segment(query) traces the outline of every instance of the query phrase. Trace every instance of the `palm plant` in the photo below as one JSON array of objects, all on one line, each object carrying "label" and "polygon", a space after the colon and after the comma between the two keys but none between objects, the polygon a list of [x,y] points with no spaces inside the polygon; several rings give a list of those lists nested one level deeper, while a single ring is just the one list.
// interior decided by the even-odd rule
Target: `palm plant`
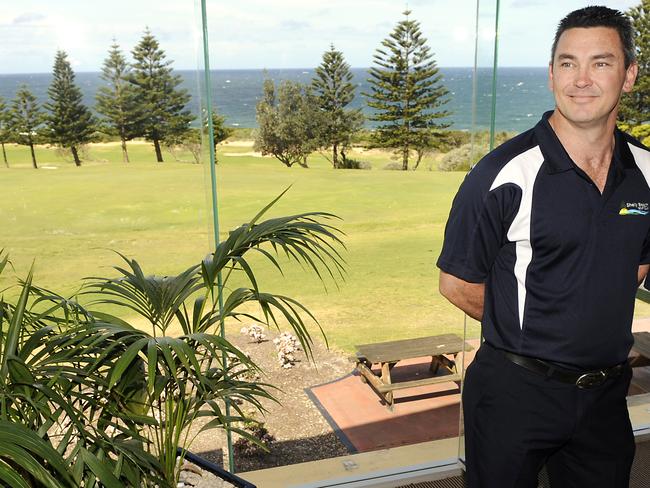
[{"label": "palm plant", "polygon": [[[127,425],[145,438],[145,448],[159,459],[167,483],[176,483],[179,473],[177,449],[188,450],[192,441],[190,428],[200,417],[207,417],[200,431],[215,428],[230,429],[246,437],[251,436],[235,426],[245,420],[244,405],[263,411],[261,400],[271,398],[270,385],[246,380],[256,367],[248,357],[225,339],[222,334],[226,321],[248,318],[276,327],[285,326],[293,330],[310,358],[312,338],[305,319],[311,319],[321,328],[309,310],[291,297],[260,291],[249,255],[261,255],[281,272],[280,253],[299,263],[322,279],[327,275],[333,278],[343,277],[343,260],[338,250],[343,244],[338,230],[327,222],[336,216],[320,212],[307,213],[259,221],[277,198],[248,223],[236,229],[204,260],[175,276],[147,275],[137,262],[122,255],[125,265],[114,268],[121,275],[117,278],[90,278],[86,292],[96,296],[93,303],[119,307],[146,320],[149,330],[140,330],[117,316],[94,311],[95,328],[115,337],[105,355],[120,350],[113,361],[99,356],[93,370],[109,367],[108,388],[124,409],[133,413],[135,422]],[[236,275],[247,284],[232,289],[228,286]],[[233,412],[228,415],[223,407],[226,399],[232,400]],[[172,326],[180,328],[180,336],[171,334]]]},{"label": "palm plant", "polygon": [[[20,285],[20,295],[14,304],[6,302],[0,291],[0,439],[0,485],[22,487],[45,486],[55,488],[102,485],[108,487],[138,486],[148,480],[152,483],[162,482],[161,470],[157,460],[146,451],[137,430],[131,430],[122,413],[113,407],[107,395],[107,382],[87,369],[87,364],[93,361],[98,351],[92,344],[97,337],[93,330],[91,317],[77,303],[32,285],[32,271]],[[8,262],[8,257],[0,251],[0,275]]]},{"label": "palm plant", "polygon": [[[148,321],[148,330],[140,330],[121,317],[99,311],[88,311],[74,300],[33,285],[32,271],[19,285],[19,297],[12,303],[4,300],[4,290],[0,290],[0,480],[0,486],[65,488],[142,486],[173,487],[179,476],[178,447],[183,458],[192,441],[192,426],[199,418],[205,420],[200,429],[229,428],[250,439],[250,435],[235,426],[246,419],[243,409],[263,410],[262,399],[272,399],[271,385],[249,380],[258,367],[223,336],[226,321],[252,318],[267,325],[292,328],[310,357],[312,338],[305,319],[315,319],[308,309],[291,297],[260,291],[249,256],[259,254],[282,272],[280,253],[320,276],[343,277],[343,260],[338,250],[343,244],[338,230],[327,222],[335,216],[317,212],[259,221],[277,198],[248,223],[238,228],[205,259],[175,276],[147,275],[136,261],[122,256],[126,265],[116,267],[119,278],[91,278],[84,293],[94,295],[94,304],[109,304]],[[0,278],[9,258],[0,249]],[[233,278],[239,275],[246,285],[230,288]],[[233,411],[226,414],[225,399],[232,400]],[[181,328],[174,336],[172,326]]]}]

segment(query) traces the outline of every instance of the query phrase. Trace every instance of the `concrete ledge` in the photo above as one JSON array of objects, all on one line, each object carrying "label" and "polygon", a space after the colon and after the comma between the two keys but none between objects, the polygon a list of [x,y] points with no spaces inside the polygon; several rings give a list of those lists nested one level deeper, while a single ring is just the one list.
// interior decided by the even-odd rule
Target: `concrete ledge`
[{"label": "concrete ledge", "polygon": [[273,488],[362,487],[390,487],[399,485],[398,480],[412,482],[436,479],[457,474],[460,470],[456,461],[458,454],[458,437],[382,450],[357,454],[237,474],[261,488]]}]

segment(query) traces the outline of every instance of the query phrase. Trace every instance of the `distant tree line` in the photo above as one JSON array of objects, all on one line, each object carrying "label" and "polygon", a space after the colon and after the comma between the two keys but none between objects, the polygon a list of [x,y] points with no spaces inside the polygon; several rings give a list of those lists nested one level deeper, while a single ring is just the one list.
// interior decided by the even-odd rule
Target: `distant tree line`
[{"label": "distant tree line", "polygon": [[[443,119],[451,114],[441,108],[448,101],[446,88],[418,22],[409,18],[411,11],[403,12],[404,17],[375,51],[373,66],[369,70],[370,91],[363,94],[372,114],[369,119],[379,124],[370,134],[370,147],[393,149],[401,158],[401,169],[417,168],[425,154],[434,150],[453,149],[438,163],[441,170],[466,170],[486,151],[481,144],[453,139],[458,135],[446,130],[449,126]],[[310,86],[284,80],[276,87],[272,80],[265,81],[262,99],[257,104],[257,120],[260,128],[256,140],[256,148],[264,154],[271,154],[286,165],[307,166],[307,155],[316,150],[331,149],[331,162],[334,168],[359,167],[359,162],[347,159],[346,151],[363,125],[363,117],[359,110],[346,109],[355,96],[349,64],[344,61],[343,54],[332,46],[323,57]],[[650,147],[650,0],[643,0],[628,11],[635,33],[639,73],[632,93],[622,95],[618,124]],[[510,136],[501,132],[497,137],[502,142]]]},{"label": "distant tree line", "polygon": [[[451,114],[439,108],[447,102],[447,90],[426,41],[420,30],[420,24],[409,17],[411,11],[402,13],[405,17],[381,44],[374,56],[374,64],[369,71],[370,92],[364,94],[367,105],[373,109],[370,119],[379,123],[369,139],[371,147],[394,149],[401,157],[403,170],[409,170],[409,161],[416,157],[412,168],[417,168],[425,153],[446,143],[443,130],[450,125],[439,120]],[[363,127],[364,118],[360,110],[352,110],[347,108],[354,98],[355,89],[349,64],[345,62],[343,54],[332,46],[325,52],[310,86],[285,80],[276,87],[272,79],[265,80],[263,95],[256,108],[259,128],[255,146],[264,154],[270,154],[289,167],[296,164],[307,167],[307,155],[316,150],[331,149],[330,161],[334,168],[357,168],[359,163],[348,158],[346,153],[356,135]]]},{"label": "distant tree line", "polygon": [[[140,41],[132,51],[133,61],[129,63],[120,49],[119,45],[114,41],[103,64],[101,77],[106,83],[97,91],[95,108],[98,118],[83,104],[81,91],[75,82],[75,75],[65,51],[58,51],[55,58],[52,80],[48,90],[48,101],[41,107],[27,86],[21,85],[10,105],[0,97],[0,143],[5,166],[9,166],[4,144],[13,143],[29,146],[33,167],[38,168],[34,145],[47,143],[69,150],[75,164],[81,166],[80,147],[95,140],[103,132],[120,138],[123,161],[129,162],[127,142],[139,136],[153,143],[157,162],[163,162],[162,145],[186,144],[197,160],[199,156],[196,146],[200,146],[200,130],[189,127],[195,116],[185,107],[191,98],[187,90],[180,88],[181,77],[174,74],[171,65],[153,34],[147,29]],[[213,120],[215,144],[222,141],[230,135],[223,118],[215,114]]]},{"label": "distant tree line", "polygon": [[[35,144],[48,143],[69,150],[76,165],[81,165],[80,148],[104,132],[120,138],[124,162],[129,162],[127,142],[135,138],[142,138],[153,143],[157,162],[163,162],[162,147],[172,148],[181,144],[199,161],[201,149],[201,130],[189,126],[196,118],[186,107],[191,95],[180,87],[181,77],[173,73],[172,65],[152,33],[146,29],[141,40],[131,52],[133,60],[129,63],[115,40],[103,64],[101,77],[105,83],[96,93],[95,116],[84,104],[66,53],[58,50],[55,58],[52,81],[48,91],[49,100],[41,107],[26,85],[20,87],[10,104],[0,97],[0,144],[5,165],[9,166],[5,143],[16,143],[29,147],[33,166],[38,167],[34,148]],[[376,127],[365,137],[368,147],[392,149],[401,159],[400,170],[416,169],[426,154],[432,150],[458,149],[440,164],[441,169],[462,169],[469,164],[476,151],[456,133],[449,131],[445,118],[451,114],[442,108],[448,101],[448,94],[431,51],[417,21],[410,18],[409,10],[375,51],[373,65],[368,71],[370,88],[364,97]],[[256,107],[257,129],[254,148],[264,155],[271,155],[287,166],[308,166],[307,156],[319,150],[336,168],[362,168],[364,163],[349,158],[348,151],[364,127],[364,117],[360,109],[348,108],[355,97],[355,87],[349,65],[341,52],[332,46],[325,52],[310,84],[283,81],[278,84],[268,78],[264,82],[262,95]],[[650,0],[644,0],[628,11],[635,30],[639,76],[633,90],[622,97],[619,125],[650,146]],[[222,117],[214,112],[212,118],[214,145],[229,137],[231,133]],[[208,120],[201,120],[204,128]]]}]

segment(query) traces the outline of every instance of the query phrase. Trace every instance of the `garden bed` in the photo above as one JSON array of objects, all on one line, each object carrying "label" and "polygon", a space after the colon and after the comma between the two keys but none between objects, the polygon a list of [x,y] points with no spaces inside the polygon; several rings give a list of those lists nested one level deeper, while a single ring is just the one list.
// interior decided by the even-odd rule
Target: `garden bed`
[{"label": "garden bed", "polygon": [[[321,336],[316,336],[313,348],[314,362],[310,362],[302,350],[296,354],[298,361],[290,368],[283,368],[280,364],[273,340],[280,335],[275,331],[265,331],[267,339],[257,344],[238,332],[233,331],[228,337],[231,342],[251,357],[264,373],[260,380],[278,387],[274,394],[280,404],[266,400],[262,402],[267,411],[263,416],[257,413],[256,418],[264,423],[269,434],[276,439],[270,444],[270,452],[266,453],[258,449],[249,453],[235,452],[235,469],[237,473],[346,455],[348,451],[335,435],[328,423],[305,392],[306,388],[338,379],[352,371],[353,367],[346,354],[326,347]],[[189,449],[207,460],[228,467],[226,435],[222,430],[211,430],[199,434]],[[238,436],[233,434],[233,441],[237,442]]]}]

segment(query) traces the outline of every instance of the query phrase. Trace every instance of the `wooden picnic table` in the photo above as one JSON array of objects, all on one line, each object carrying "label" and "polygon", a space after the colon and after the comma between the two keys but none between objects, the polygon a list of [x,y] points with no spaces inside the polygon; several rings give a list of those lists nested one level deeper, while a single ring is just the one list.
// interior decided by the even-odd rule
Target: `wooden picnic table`
[{"label": "wooden picnic table", "polygon": [[634,339],[634,344],[632,348],[638,355],[629,362],[632,367],[641,367],[650,365],[650,332],[637,332],[633,333]]},{"label": "wooden picnic table", "polygon": [[[368,382],[388,405],[391,410],[394,403],[393,390],[408,388],[445,382],[460,382],[461,378],[456,366],[456,357],[462,350],[471,351],[472,347],[455,334],[440,335],[368,344],[356,345],[357,353],[355,358],[356,368],[361,375],[362,379]],[[441,366],[451,374],[443,376],[433,376],[417,380],[393,382],[391,378],[391,370],[400,361],[421,357],[431,357],[430,370],[435,375]],[[375,364],[379,364],[379,374],[374,373],[371,367]]]}]

